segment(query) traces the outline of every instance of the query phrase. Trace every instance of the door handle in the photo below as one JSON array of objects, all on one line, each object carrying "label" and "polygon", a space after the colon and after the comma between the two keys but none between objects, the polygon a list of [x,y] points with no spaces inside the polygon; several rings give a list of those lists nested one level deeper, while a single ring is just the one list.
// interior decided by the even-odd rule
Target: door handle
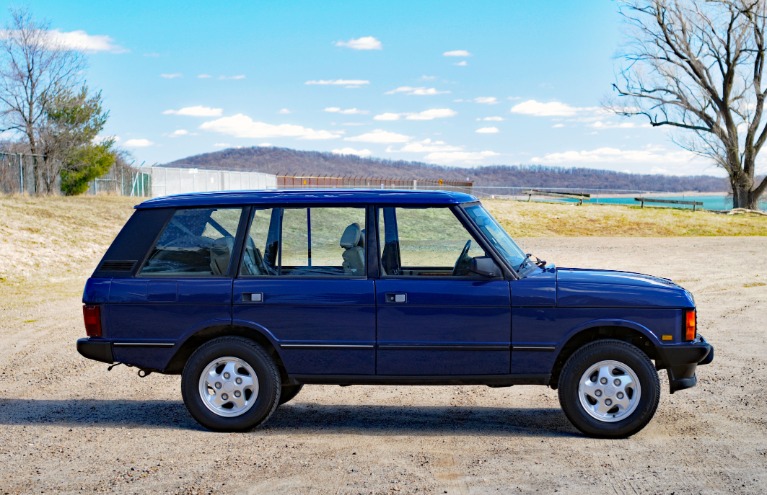
[{"label": "door handle", "polygon": [[258,303],[262,303],[264,299],[264,297],[263,293],[244,293],[242,294],[243,302]]},{"label": "door handle", "polygon": [[385,297],[386,303],[407,303],[407,293],[386,293]]}]

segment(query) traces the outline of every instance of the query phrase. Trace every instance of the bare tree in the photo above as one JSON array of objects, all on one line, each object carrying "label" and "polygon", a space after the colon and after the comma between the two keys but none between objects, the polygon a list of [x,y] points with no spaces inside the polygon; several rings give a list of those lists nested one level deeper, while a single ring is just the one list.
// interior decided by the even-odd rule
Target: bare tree
[{"label": "bare tree", "polygon": [[765,61],[765,30],[767,22],[765,0],[630,0],[623,3],[621,11],[629,26],[629,42],[623,58],[626,62],[613,86],[625,103],[615,110],[622,115],[646,117],[652,126],[670,126],[682,130],[674,140],[681,146],[699,155],[710,158],[728,173],[733,195],[733,207],[756,209],[758,200],[767,186],[767,177],[756,185],[755,176],[758,156],[767,138],[767,129],[763,120],[767,81],[763,81]]},{"label": "bare tree", "polygon": [[57,171],[54,164],[55,158],[45,151],[44,140],[46,113],[45,102],[54,100],[57,93],[79,87],[82,83],[83,57],[79,52],[69,49],[56,39],[46,23],[37,22],[27,10],[10,10],[11,19],[5,30],[0,32],[0,131],[12,131],[22,136],[28,146],[28,152],[33,155],[35,172],[35,191],[40,192],[53,192]]}]

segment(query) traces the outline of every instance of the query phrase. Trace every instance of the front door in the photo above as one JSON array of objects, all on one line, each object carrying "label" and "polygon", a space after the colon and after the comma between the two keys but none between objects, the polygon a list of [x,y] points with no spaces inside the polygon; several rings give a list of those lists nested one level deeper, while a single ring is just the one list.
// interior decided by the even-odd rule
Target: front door
[{"label": "front door", "polygon": [[446,207],[409,208],[386,207],[378,210],[378,234],[383,248],[381,254],[381,277],[376,284],[377,322],[377,374],[393,376],[448,376],[453,375],[474,376],[508,374],[510,370],[510,350],[511,328],[509,282],[501,278],[490,279],[469,272],[471,258],[488,254],[459,220],[456,211]]}]

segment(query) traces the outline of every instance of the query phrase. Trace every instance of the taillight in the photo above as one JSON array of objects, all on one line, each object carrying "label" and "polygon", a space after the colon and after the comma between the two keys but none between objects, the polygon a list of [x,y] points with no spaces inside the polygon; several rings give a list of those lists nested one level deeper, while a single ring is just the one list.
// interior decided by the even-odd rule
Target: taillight
[{"label": "taillight", "polygon": [[685,332],[684,336],[684,340],[689,341],[695,340],[696,334],[696,309],[690,309],[685,311],[685,326],[684,328]]},{"label": "taillight", "polygon": [[100,309],[100,306],[96,305],[83,305],[83,314],[86,333],[89,337],[101,337],[102,333]]}]

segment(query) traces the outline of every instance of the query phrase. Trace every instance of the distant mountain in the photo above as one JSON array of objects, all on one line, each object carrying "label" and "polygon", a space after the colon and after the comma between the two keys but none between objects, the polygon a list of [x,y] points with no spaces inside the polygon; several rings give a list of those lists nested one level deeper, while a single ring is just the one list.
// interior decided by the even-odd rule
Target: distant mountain
[{"label": "distant mountain", "polygon": [[727,179],[710,176],[677,176],[646,174],[633,174],[586,168],[568,168],[534,165],[499,165],[470,168],[440,166],[417,162],[387,160],[321,152],[272,147],[253,147],[249,148],[235,148],[192,156],[161,165],[171,167],[263,172],[278,175],[336,176],[405,179],[473,180],[476,186],[555,188],[569,188],[585,190],[625,190],[679,192],[684,191],[715,192],[730,191]]}]

